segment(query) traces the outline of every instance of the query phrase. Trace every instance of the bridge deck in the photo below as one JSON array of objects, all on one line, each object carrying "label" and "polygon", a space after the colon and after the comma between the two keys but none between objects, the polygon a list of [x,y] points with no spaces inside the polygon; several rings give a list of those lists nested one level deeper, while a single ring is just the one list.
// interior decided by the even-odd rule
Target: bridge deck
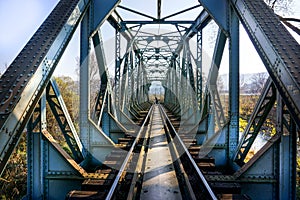
[{"label": "bridge deck", "polygon": [[169,147],[167,139],[160,114],[159,109],[157,105],[155,105],[154,110],[152,121],[151,123],[149,147],[146,159],[142,189],[141,195],[141,199],[182,199],[178,181],[177,179],[175,170],[173,164],[172,158]]}]

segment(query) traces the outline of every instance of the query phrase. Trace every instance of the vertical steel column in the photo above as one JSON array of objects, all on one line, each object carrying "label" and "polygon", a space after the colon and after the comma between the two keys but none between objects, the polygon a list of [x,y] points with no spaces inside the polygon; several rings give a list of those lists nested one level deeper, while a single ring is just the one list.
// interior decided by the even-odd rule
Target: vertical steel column
[{"label": "vertical steel column", "polygon": [[90,11],[87,11],[81,23],[80,46],[80,122],[79,120],[80,126],[80,137],[82,141],[84,148],[85,146],[88,150],[90,146],[89,135],[89,127],[90,105],[90,96],[89,73],[89,61],[90,43],[89,39],[90,27]]},{"label": "vertical steel column", "polygon": [[197,68],[196,75],[197,81],[196,92],[197,98],[199,111],[201,109],[202,105],[202,91],[203,93],[202,84],[202,30],[201,30],[197,32],[197,53],[196,62]]},{"label": "vertical steel column", "polygon": [[132,54],[134,54],[134,50],[131,55],[130,65],[129,74],[129,90],[128,99],[129,107],[132,101],[131,100],[133,95],[134,89],[134,62],[133,64],[134,59],[132,58],[136,58],[136,56]]},{"label": "vertical steel column", "polygon": [[170,75],[172,79],[170,84],[172,85],[170,85],[171,91],[170,102],[173,102],[171,103],[176,104],[177,99],[176,90],[177,85],[176,82],[177,82],[176,77],[177,76],[176,73],[176,63],[175,59],[177,59],[173,56],[170,64],[171,68],[170,69]]},{"label": "vertical steel column", "polygon": [[136,95],[135,90],[136,92],[137,81],[135,81],[136,76],[136,72],[138,71],[136,71],[139,64],[139,57],[137,52],[135,52],[135,63],[134,68],[132,65],[131,72],[131,99],[130,97],[131,101],[131,105],[134,104],[135,99]]},{"label": "vertical steel column", "polygon": [[115,103],[116,107],[120,107],[119,105],[119,101],[120,77],[121,59],[120,55],[121,53],[121,42],[120,33],[117,29],[115,35],[115,88]]},{"label": "vertical steel column", "polygon": [[165,100],[165,103],[168,107],[169,101],[168,97],[168,93],[167,89],[169,88],[168,77],[168,73],[167,71],[165,82],[163,86],[165,88],[165,92],[164,96]]},{"label": "vertical steel column", "polygon": [[167,70],[165,82],[164,89],[165,87],[165,102],[168,106],[171,101],[172,103],[172,96],[170,95],[173,90],[173,81],[174,77],[172,77],[173,63],[173,61],[171,60],[169,65],[169,69]]},{"label": "vertical steel column", "polygon": [[229,77],[230,75],[229,82],[229,99],[230,109],[229,114],[230,120],[228,138],[228,156],[229,160],[233,159],[238,143],[239,135],[239,21],[237,16],[233,9],[230,6],[229,23],[230,30],[229,51]]},{"label": "vertical steel column", "polygon": [[[188,98],[189,106],[190,108],[195,106],[196,102],[196,99],[194,95],[196,92],[195,81],[193,68],[191,60],[191,55],[189,41],[187,41],[187,64],[188,76],[189,80],[187,80],[187,86],[186,88],[188,92]],[[191,85],[188,85],[189,84]]]},{"label": "vertical steel column", "polygon": [[44,155],[44,144],[41,131],[47,128],[46,115],[46,97],[45,92],[41,98],[39,105],[36,109],[36,116],[33,115],[27,126],[27,163],[28,168],[27,183],[27,199],[43,199],[43,196],[45,196],[46,188],[46,183],[44,179],[44,171],[46,168],[48,162],[47,159],[47,155]]},{"label": "vertical steel column", "polygon": [[[128,106],[130,105],[131,91],[132,91],[131,89],[132,83],[131,85],[131,80],[133,65],[133,52],[131,49],[129,52],[129,60],[127,68],[126,81],[126,86],[124,92],[124,96],[123,94],[124,98],[123,109],[128,110]],[[128,114],[127,112],[126,114]]]},{"label": "vertical steel column", "polygon": [[181,71],[181,77],[180,81],[182,93],[180,94],[181,98],[181,105],[182,103],[184,107],[182,111],[185,112],[187,108],[186,89],[187,77],[186,68],[187,70],[186,61],[186,52],[187,50],[186,41],[184,41],[184,46],[183,51]]},{"label": "vertical steel column", "polygon": [[119,96],[120,104],[119,102],[120,108],[123,112],[124,110],[125,103],[126,99],[126,96],[128,92],[128,68],[130,56],[130,50],[129,52],[125,54],[125,60],[122,75],[121,81],[120,79],[121,84],[120,86],[121,90],[119,91],[120,97]]},{"label": "vertical steel column", "polygon": [[134,91],[136,91],[135,102],[136,103],[140,102],[139,101],[140,91],[140,89],[141,91],[140,86],[141,88],[140,83],[141,80],[140,79],[141,67],[143,63],[143,62],[142,55],[138,63],[137,68],[137,72],[136,79],[137,87],[136,85],[137,89]]},{"label": "vertical steel column", "polygon": [[138,103],[139,105],[142,101],[143,87],[144,86],[143,79],[143,65],[139,66],[141,67],[140,70],[138,78],[140,80],[139,83],[140,83],[139,88],[140,88],[139,90],[138,99],[137,97],[138,101]]},{"label": "vertical steel column", "polygon": [[173,97],[172,99],[173,96],[172,91],[173,93],[174,84],[173,86],[174,80],[174,78],[176,77],[172,76],[173,67],[172,69],[173,66],[172,65],[173,65],[171,61],[170,65],[171,65],[169,69],[167,73],[166,79],[167,91],[167,95],[168,103],[170,104],[172,101],[174,105]]},{"label": "vertical steel column", "polygon": [[170,99],[173,104],[176,104],[177,102],[177,97],[178,99],[177,92],[177,83],[178,79],[177,81],[176,66],[176,57],[173,56],[172,60],[171,61],[171,67],[172,65],[171,71],[172,69],[171,73],[172,71],[171,76],[173,77],[173,81],[171,82],[172,94],[173,92],[172,97],[174,98]]},{"label": "vertical steel column", "polygon": [[141,65],[139,71],[138,80],[139,78],[139,91],[137,101],[138,99],[138,104],[140,104],[142,100],[143,86],[143,65]]},{"label": "vertical steel column", "polygon": [[126,86],[127,86],[126,88],[124,98],[125,96],[125,100],[124,104],[125,102],[124,108],[128,109],[128,106],[130,102],[131,90],[131,78],[133,66],[133,52],[132,49],[129,53],[129,60],[128,64],[127,73],[126,78],[127,76]]},{"label": "vertical steel column", "polygon": [[[175,89],[175,94],[177,98],[176,102],[175,103],[177,107],[182,106],[180,105],[180,101],[181,95],[179,93],[181,85],[180,84],[181,77],[180,68],[180,56],[178,56],[177,59],[179,61],[174,60],[175,64],[175,68],[176,76],[175,86],[176,90]],[[184,108],[180,107],[181,110]]]},{"label": "vertical steel column", "polygon": [[[279,154],[279,185],[278,183],[279,191],[279,199],[296,199],[296,168],[297,146],[296,125],[291,116],[285,117],[285,115],[289,115],[288,111],[284,109],[284,104],[281,97],[279,93],[277,93],[277,125],[276,129],[277,133],[281,135],[280,149]],[[283,128],[284,124],[288,131],[284,131]]]},{"label": "vertical steel column", "polygon": [[149,94],[148,96],[149,93],[149,89],[151,85],[152,84],[148,81],[147,72],[145,76],[146,87],[145,98],[145,102],[149,101]]},{"label": "vertical steel column", "polygon": [[148,99],[148,88],[149,90],[148,86],[149,87],[147,79],[147,74],[145,69],[143,69],[143,75],[144,73],[143,78],[143,83],[144,81],[143,87],[143,98],[142,102],[146,102]]}]

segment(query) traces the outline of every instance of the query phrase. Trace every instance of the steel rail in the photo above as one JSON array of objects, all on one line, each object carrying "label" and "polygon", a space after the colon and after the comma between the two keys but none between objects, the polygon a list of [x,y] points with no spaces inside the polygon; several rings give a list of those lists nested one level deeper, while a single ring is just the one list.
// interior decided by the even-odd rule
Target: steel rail
[{"label": "steel rail", "polygon": [[168,122],[169,126],[168,128],[171,128],[173,132],[177,138],[182,148],[188,157],[190,162],[196,171],[198,176],[202,182],[205,188],[211,199],[216,200],[218,199],[215,195],[208,183],[204,176],[198,167],[194,160],[191,156],[188,150],[178,134],[172,124],[164,110],[161,106],[160,104],[159,107],[165,118],[167,124]]},{"label": "steel rail", "polygon": [[149,111],[138,133],[136,138],[132,144],[132,145],[118,173],[113,183],[107,196],[106,195],[106,200],[111,200],[117,187],[119,181],[122,175],[125,170],[125,168],[128,164],[129,160],[132,155],[132,153],[136,145],[138,140],[139,140],[141,135],[144,130],[144,128],[146,124],[149,120],[150,115],[151,115],[153,110],[153,106],[152,106]]}]

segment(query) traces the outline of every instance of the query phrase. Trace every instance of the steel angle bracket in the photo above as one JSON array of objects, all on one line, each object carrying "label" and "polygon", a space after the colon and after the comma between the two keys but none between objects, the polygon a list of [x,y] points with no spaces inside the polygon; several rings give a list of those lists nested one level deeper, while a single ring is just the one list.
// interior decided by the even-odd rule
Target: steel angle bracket
[{"label": "steel angle bracket", "polygon": [[214,20],[219,26],[221,29],[227,33],[229,32],[228,18],[229,14],[229,4],[227,0],[221,0],[223,1],[217,0],[199,0],[199,2],[205,9]]},{"label": "steel angle bracket", "polygon": [[92,27],[93,33],[92,31],[91,36],[93,36],[98,30],[102,24],[110,15],[120,2],[120,0],[112,0],[108,1],[100,0],[93,0],[91,5],[92,9],[93,9],[91,13],[92,15]]}]

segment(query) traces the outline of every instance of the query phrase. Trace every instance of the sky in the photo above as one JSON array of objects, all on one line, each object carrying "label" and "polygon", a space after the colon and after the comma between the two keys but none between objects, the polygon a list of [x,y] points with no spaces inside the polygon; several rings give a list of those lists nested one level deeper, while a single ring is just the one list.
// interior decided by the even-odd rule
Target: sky
[{"label": "sky", "polygon": [[0,0],[0,25],[1,29],[0,34],[0,67],[3,67],[5,65],[9,65],[29,40],[41,24],[46,18],[54,7],[58,1],[56,0],[48,0],[44,1],[38,0],[28,0],[24,1],[20,0]]},{"label": "sky", "polygon": [[[3,72],[5,66],[8,66],[22,49],[31,37],[57,4],[58,0],[0,0],[0,25],[1,29],[0,34],[0,72]],[[245,32],[241,30],[241,46],[240,53],[241,73],[251,73],[260,71],[264,71],[264,68],[252,45]],[[76,72],[77,63],[76,59],[79,55],[79,31],[77,30],[61,60],[55,72],[55,75],[61,75],[70,76],[75,79],[77,77]],[[155,8],[149,9],[148,0],[140,0],[136,3],[132,0],[123,0],[121,3],[129,7],[132,6],[142,12],[145,12],[150,15],[155,12]],[[178,11],[178,8],[183,8],[182,5],[171,6],[173,1],[169,0],[164,0],[162,4],[162,14],[165,16]],[[294,4],[295,12],[294,17],[300,18],[300,0],[294,0]],[[106,29],[102,33],[104,38],[104,42],[109,40],[113,32]],[[188,0],[186,1],[179,1],[181,3],[195,5],[196,0]],[[202,48],[207,48],[206,51],[208,52],[212,51],[212,48],[209,49],[209,44],[208,44]],[[227,63],[226,56],[226,51],[225,51],[223,63]],[[253,56],[249,57],[249,52],[252,52]],[[251,67],[245,65],[244,63],[249,64]],[[300,43],[299,35],[297,41]],[[185,8],[190,6],[184,5]],[[168,6],[165,5],[169,2]]]}]

